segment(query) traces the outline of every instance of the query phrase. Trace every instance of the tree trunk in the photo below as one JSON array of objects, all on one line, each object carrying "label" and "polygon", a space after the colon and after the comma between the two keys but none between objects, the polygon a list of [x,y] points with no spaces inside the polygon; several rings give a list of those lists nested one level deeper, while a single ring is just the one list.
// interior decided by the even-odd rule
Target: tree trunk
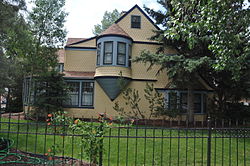
[{"label": "tree trunk", "polygon": [[193,122],[194,120],[194,92],[192,84],[189,84],[188,87],[188,93],[187,95],[188,99],[187,98],[188,102],[187,100],[188,114],[188,120],[189,122]]}]

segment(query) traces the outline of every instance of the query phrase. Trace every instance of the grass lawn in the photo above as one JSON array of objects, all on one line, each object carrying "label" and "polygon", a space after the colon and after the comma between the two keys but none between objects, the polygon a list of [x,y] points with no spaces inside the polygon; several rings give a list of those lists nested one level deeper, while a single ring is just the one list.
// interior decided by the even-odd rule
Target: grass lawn
[{"label": "grass lawn", "polygon": [[[104,165],[129,165],[136,165],[140,166],[145,165],[181,165],[207,165],[207,130],[177,129],[169,129],[160,128],[156,129],[139,127],[133,126],[133,128],[111,128],[107,129],[104,141],[104,146],[103,161]],[[15,141],[14,148],[24,151],[42,154],[48,153],[48,150],[56,143],[58,151],[55,155],[72,157],[80,159],[87,160],[87,155],[85,157],[80,144],[81,136],[65,136],[53,135],[55,129],[47,127],[46,123],[40,123],[24,120],[17,120],[1,118],[0,129],[0,137],[10,138]],[[213,131],[213,137],[219,137],[217,138],[212,138],[211,151],[211,165],[240,165],[250,165],[250,138],[244,138],[243,133],[250,135],[250,131],[244,132],[240,132],[241,138],[218,138],[220,137],[235,136],[238,131],[225,131]],[[14,124],[9,125],[3,122],[10,122],[14,122]],[[27,124],[28,121],[32,124]],[[16,122],[23,123],[18,125],[19,124]],[[26,134],[27,130],[29,134]]]}]

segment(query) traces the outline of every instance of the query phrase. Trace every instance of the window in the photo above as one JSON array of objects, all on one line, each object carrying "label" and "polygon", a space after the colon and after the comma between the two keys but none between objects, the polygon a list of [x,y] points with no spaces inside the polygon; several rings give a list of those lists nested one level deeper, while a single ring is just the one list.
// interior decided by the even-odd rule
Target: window
[{"label": "window", "polygon": [[97,47],[97,65],[100,65],[100,55],[101,47],[101,43],[99,43]]},{"label": "window", "polygon": [[178,97],[177,93],[173,92],[171,92],[167,95],[169,96],[168,103],[168,107],[170,110],[174,110],[178,109]]},{"label": "window", "polygon": [[94,82],[90,81],[84,81],[80,80],[82,81],[68,81],[67,83],[69,87],[69,98],[65,105],[69,107],[88,107],[93,106],[94,94]]},{"label": "window", "polygon": [[[186,91],[177,91],[173,92],[169,91],[167,93],[168,98],[167,102],[168,104],[168,108],[171,109],[181,109],[179,110],[183,113],[187,113],[188,107],[188,96]],[[194,113],[205,113],[206,111],[206,95],[200,92],[195,92],[194,95]]]},{"label": "window", "polygon": [[141,16],[137,16],[133,15],[132,17],[131,15],[131,28],[141,28]]},{"label": "window", "polygon": [[94,83],[92,82],[83,82],[82,85],[82,106],[92,106],[93,104],[93,93]]},{"label": "window", "polygon": [[117,64],[120,65],[125,65],[126,55],[126,43],[118,42],[118,46],[117,57]]},{"label": "window", "polygon": [[79,104],[79,87],[80,83],[78,82],[69,82],[67,83],[69,87],[69,99],[67,103],[66,104],[66,105],[73,106],[78,106]]},{"label": "window", "polygon": [[187,111],[187,107],[188,109],[187,105],[188,101],[187,100],[187,93],[180,93],[180,100],[181,112],[186,113]]},{"label": "window", "polygon": [[104,42],[104,62],[102,63],[107,64],[112,64],[113,49],[113,42]]}]

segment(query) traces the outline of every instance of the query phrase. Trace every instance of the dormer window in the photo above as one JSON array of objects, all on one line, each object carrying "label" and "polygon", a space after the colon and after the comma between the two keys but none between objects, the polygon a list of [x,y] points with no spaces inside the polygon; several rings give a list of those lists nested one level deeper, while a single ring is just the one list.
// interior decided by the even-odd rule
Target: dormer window
[{"label": "dormer window", "polygon": [[117,53],[118,51],[117,56],[117,64],[120,65],[125,65],[126,57],[126,43],[118,42],[118,48],[116,49],[118,49]]},{"label": "dormer window", "polygon": [[131,18],[131,28],[139,28],[137,29],[141,28],[141,16],[132,15]]},{"label": "dormer window", "polygon": [[102,63],[107,64],[112,64],[113,49],[113,42],[104,42],[104,62]]}]

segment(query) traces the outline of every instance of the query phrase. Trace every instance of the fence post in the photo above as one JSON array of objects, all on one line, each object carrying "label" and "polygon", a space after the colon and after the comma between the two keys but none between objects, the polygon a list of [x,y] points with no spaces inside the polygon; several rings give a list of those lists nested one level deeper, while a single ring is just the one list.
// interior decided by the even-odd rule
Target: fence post
[{"label": "fence post", "polygon": [[104,118],[103,118],[100,123],[101,136],[99,137],[101,137],[100,140],[101,138],[100,145],[99,160],[99,166],[102,166],[103,165],[102,161],[103,163],[103,146],[104,132]]},{"label": "fence post", "polygon": [[207,147],[207,166],[210,166],[211,164],[211,137],[212,133],[211,122],[211,118],[212,117],[208,116],[208,121],[207,119],[208,127],[208,132]]}]

